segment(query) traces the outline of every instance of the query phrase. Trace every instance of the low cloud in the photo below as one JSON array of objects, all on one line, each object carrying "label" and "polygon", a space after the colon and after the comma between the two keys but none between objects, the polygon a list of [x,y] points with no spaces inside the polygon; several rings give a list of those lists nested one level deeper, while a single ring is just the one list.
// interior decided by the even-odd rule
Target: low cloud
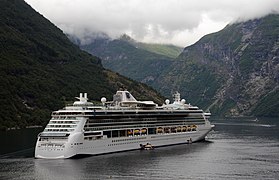
[{"label": "low cloud", "polygon": [[193,1],[187,0],[98,0],[26,0],[27,3],[59,27],[66,33],[74,35],[85,41],[91,36],[101,33],[107,33],[111,38],[116,38],[125,33],[140,41],[160,43],[166,43],[184,46],[190,45],[206,34],[220,30],[227,24],[231,22],[240,21],[251,19],[258,18],[271,13],[279,13],[279,0],[236,0],[232,1],[226,0],[197,0]]}]

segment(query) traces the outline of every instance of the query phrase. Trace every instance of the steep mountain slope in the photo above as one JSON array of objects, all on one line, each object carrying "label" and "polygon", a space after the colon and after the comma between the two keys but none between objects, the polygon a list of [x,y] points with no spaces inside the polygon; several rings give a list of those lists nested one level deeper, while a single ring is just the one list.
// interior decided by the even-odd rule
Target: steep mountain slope
[{"label": "steep mountain slope", "polygon": [[86,53],[70,42],[63,32],[56,27],[42,16],[36,12],[22,0],[0,0],[1,5],[0,18],[0,94],[1,98],[0,103],[0,129],[4,129],[10,127],[24,127],[28,125],[42,125],[48,121],[51,111],[63,107],[66,102],[70,101],[81,92],[87,92],[91,100],[98,100],[105,95],[109,100],[118,88],[122,88],[129,89],[138,99],[152,99],[156,101],[162,101],[162,98],[155,91],[143,84],[136,83],[130,79],[125,78],[116,73],[104,69],[101,64],[101,60]]},{"label": "steep mountain slope", "polygon": [[[174,56],[176,50],[177,52],[180,47],[174,47],[167,45],[158,45],[146,44],[137,42],[126,35],[123,35],[121,38],[113,40],[107,37],[101,36],[103,37],[95,38],[90,44],[84,45],[80,45],[81,48],[90,53],[102,58],[102,62],[105,67],[126,76],[141,82],[152,84],[158,76],[165,71],[165,70],[172,62],[173,58],[168,57],[170,56]],[[161,52],[163,49],[167,50],[167,55]]]},{"label": "steep mountain slope", "polygon": [[168,72],[159,77],[160,81],[154,82],[160,91],[164,94],[171,88],[181,91],[183,95],[187,96],[191,102],[201,105],[220,115],[245,115],[268,116],[279,116],[279,96],[278,92],[279,74],[279,15],[270,15],[263,18],[241,23],[233,24],[229,25],[219,32],[205,36],[199,41],[190,47],[186,47],[177,60],[169,67]]},{"label": "steep mountain slope", "polygon": [[153,54],[147,56],[143,48],[128,36],[124,36],[120,39],[116,40],[97,40],[87,47],[82,47],[89,52],[92,52],[103,58],[105,66],[110,68],[124,75],[147,83],[155,88],[165,96],[169,96],[170,92],[178,90],[188,101],[212,112],[216,115],[235,116],[249,115],[260,116],[279,116],[279,96],[278,92],[279,72],[279,59],[278,55],[279,51],[279,15],[270,15],[263,18],[229,25],[219,32],[207,35],[202,38],[195,44],[185,48],[178,58],[174,60],[162,59],[157,57],[149,59]]}]

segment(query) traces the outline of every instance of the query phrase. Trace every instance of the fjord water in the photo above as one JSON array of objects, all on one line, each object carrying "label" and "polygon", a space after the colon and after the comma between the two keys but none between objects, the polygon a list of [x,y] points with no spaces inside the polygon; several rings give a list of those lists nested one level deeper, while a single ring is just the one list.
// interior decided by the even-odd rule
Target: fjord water
[{"label": "fjord water", "polygon": [[[264,179],[278,179],[279,175],[279,119],[226,119],[222,120],[211,120],[216,126],[214,131],[209,134],[207,140],[203,142],[165,147],[149,150],[140,151],[140,150],[104,155],[94,156],[78,159],[54,160],[42,160],[33,158],[34,149],[33,148],[37,134],[41,129],[18,130],[7,132],[1,132],[1,137],[0,175],[0,179],[159,179]],[[12,149],[13,153],[7,152]]]}]

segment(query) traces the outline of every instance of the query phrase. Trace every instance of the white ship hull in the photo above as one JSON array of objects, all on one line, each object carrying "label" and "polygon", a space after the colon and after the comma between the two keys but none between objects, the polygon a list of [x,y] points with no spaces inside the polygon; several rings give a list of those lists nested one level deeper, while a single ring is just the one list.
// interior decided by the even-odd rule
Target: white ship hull
[{"label": "white ship hull", "polygon": [[[147,135],[132,136],[128,137],[114,138],[110,138],[95,140],[87,141],[89,140],[83,140],[83,134],[79,133],[70,135],[67,142],[60,141],[56,141],[42,142],[38,141],[36,145],[35,156],[37,158],[54,159],[69,158],[73,157],[77,155],[96,155],[110,153],[132,150],[136,150],[141,148],[140,144],[145,144],[149,143],[156,148],[162,146],[166,146],[178,144],[197,142],[198,141],[203,140],[208,133],[212,129],[212,125],[201,126],[197,131],[174,133],[171,133]],[[44,144],[44,146],[41,145]]]}]

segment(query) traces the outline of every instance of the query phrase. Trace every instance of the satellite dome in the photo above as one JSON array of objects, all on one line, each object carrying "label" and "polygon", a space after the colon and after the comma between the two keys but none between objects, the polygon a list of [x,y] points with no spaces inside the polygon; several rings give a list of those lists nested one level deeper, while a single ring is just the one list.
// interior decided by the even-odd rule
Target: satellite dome
[{"label": "satellite dome", "polygon": [[106,101],[107,101],[105,97],[102,97],[101,100],[102,104],[104,105]]},{"label": "satellite dome", "polygon": [[166,99],[165,102],[167,105],[171,102],[170,101],[169,99]]}]

